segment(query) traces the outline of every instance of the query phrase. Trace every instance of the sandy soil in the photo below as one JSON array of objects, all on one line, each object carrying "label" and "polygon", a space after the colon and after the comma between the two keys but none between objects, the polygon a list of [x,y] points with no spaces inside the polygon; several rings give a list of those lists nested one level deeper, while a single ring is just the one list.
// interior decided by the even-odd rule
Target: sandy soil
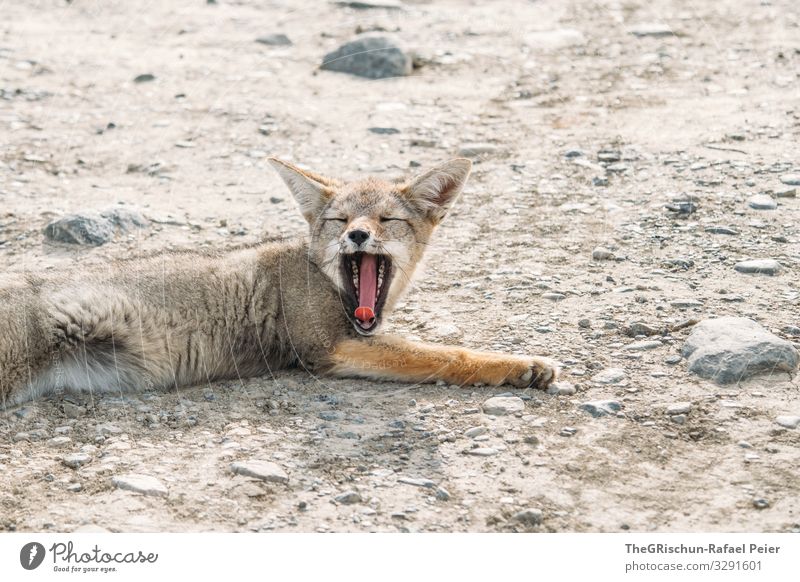
[{"label": "sandy soil", "polygon": [[[777,414],[800,414],[800,379],[782,373],[723,388],[688,374],[685,362],[670,365],[690,330],[655,336],[663,345],[645,352],[628,352],[624,325],[637,320],[659,328],[716,315],[749,316],[784,338],[786,325],[800,325],[800,201],[786,196],[772,212],[749,209],[749,196],[782,190],[780,175],[800,172],[799,12],[792,0],[703,2],[583,1],[406,2],[401,9],[354,10],[326,2],[258,1],[74,2],[4,3],[0,31],[0,265],[7,270],[70,268],[79,276],[81,265],[166,247],[232,246],[268,235],[301,235],[306,227],[286,190],[263,159],[268,153],[303,163],[323,173],[397,175],[456,156],[463,143],[488,142],[497,149],[478,158],[469,186],[430,249],[426,271],[388,325],[405,336],[558,358],[577,393],[561,397],[523,391],[524,413],[491,418],[480,411],[483,400],[505,390],[327,380],[296,372],[131,397],[54,398],[3,414],[0,420],[0,530],[223,531],[800,531],[800,432],[775,425]],[[415,52],[418,68],[407,78],[371,81],[317,69],[324,54],[354,37],[357,30],[386,30]],[[62,213],[107,208],[119,203],[140,209],[154,224],[94,250],[46,244],[41,228]],[[250,459],[273,460],[289,474],[288,484],[266,483],[231,473],[230,463]],[[111,478],[128,472],[155,476],[168,490],[168,496],[145,496],[115,488]],[[742,258],[777,258],[785,268],[775,277],[739,275],[732,265]],[[617,399],[623,406],[618,415],[593,418],[577,405],[597,399]],[[692,195],[699,210],[688,217],[674,216],[664,204]],[[648,23],[668,24],[674,36],[635,36],[629,28]],[[679,400],[693,403],[684,425],[673,422],[664,409]],[[627,377],[614,386],[590,380],[604,368],[623,368]],[[269,48],[254,39],[275,31],[287,33],[294,45]],[[540,525],[515,521],[511,516],[527,508],[542,510]],[[63,465],[63,455],[83,451],[92,459],[76,470]],[[619,260],[591,260],[596,246],[611,248]],[[738,236],[708,234],[708,225],[730,226]],[[402,483],[404,477],[429,479],[435,488]],[[602,150],[619,150],[621,161],[600,161]],[[489,429],[475,441],[463,433],[477,425]],[[348,505],[335,497],[355,491],[362,500]],[[394,127],[396,134],[372,134],[369,127]],[[498,451],[486,457],[467,454],[477,447]],[[675,307],[677,300],[695,300],[697,307]],[[146,72],[156,80],[133,83]]]}]

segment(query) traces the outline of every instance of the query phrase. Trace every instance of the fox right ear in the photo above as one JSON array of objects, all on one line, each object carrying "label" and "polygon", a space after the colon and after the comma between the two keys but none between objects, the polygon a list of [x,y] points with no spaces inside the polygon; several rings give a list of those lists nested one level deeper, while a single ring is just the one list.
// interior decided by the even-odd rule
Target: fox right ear
[{"label": "fox right ear", "polygon": [[463,158],[456,158],[435,167],[405,185],[403,191],[436,225],[442,220],[460,193],[469,175],[471,168],[470,160]]},{"label": "fox right ear", "polygon": [[335,181],[301,169],[292,164],[276,158],[269,158],[269,162],[276,170],[288,187],[297,202],[304,217],[311,224],[328,201],[333,197]]}]

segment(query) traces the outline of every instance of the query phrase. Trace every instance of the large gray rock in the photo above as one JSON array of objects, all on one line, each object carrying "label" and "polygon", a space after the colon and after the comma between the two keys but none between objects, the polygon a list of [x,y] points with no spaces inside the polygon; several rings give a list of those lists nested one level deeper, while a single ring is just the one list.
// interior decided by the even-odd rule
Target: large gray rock
[{"label": "large gray rock", "polygon": [[135,228],[145,228],[149,222],[137,211],[122,207],[115,207],[101,212],[89,211],[67,215],[48,224],[44,230],[45,237],[54,242],[91,246],[100,246],[112,240],[117,233],[126,233]]},{"label": "large gray rock", "polygon": [[688,361],[689,371],[720,384],[735,383],[759,373],[768,373],[778,371],[792,371],[797,367],[800,356],[792,344],[767,331],[757,323],[747,318],[733,317],[724,317],[702,321],[695,325],[681,352]]},{"label": "large gray rock", "polygon": [[379,79],[409,75],[412,69],[412,58],[391,40],[384,37],[364,37],[347,43],[332,52],[326,54],[320,69],[347,73],[371,79]]}]

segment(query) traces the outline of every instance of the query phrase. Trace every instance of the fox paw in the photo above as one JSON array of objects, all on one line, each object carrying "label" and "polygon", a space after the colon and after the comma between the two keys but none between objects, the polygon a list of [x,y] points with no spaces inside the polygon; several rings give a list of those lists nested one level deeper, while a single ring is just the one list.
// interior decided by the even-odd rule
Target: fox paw
[{"label": "fox paw", "polygon": [[548,386],[557,379],[559,373],[559,369],[555,362],[546,358],[537,357],[539,358],[532,358],[527,364],[527,369],[512,383],[519,388],[526,388],[530,387],[543,390],[547,389]]}]

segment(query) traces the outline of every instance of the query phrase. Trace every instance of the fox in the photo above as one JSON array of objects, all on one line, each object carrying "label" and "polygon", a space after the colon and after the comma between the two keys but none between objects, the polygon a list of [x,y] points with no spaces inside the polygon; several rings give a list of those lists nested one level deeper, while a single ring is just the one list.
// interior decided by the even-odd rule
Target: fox
[{"label": "fox", "polygon": [[56,393],[119,393],[184,387],[217,380],[263,376],[279,369],[298,368],[317,376],[423,383],[440,381],[461,386],[482,385],[545,389],[558,377],[558,365],[548,358],[477,351],[460,347],[424,343],[381,332],[382,324],[408,288],[434,232],[461,193],[471,171],[470,159],[454,158],[410,179],[391,181],[372,176],[348,181],[321,175],[277,158],[268,159],[290,191],[309,227],[307,235],[224,250],[163,251],[149,256],[125,258],[85,269],[5,274],[0,281],[0,405],[6,408]]}]

